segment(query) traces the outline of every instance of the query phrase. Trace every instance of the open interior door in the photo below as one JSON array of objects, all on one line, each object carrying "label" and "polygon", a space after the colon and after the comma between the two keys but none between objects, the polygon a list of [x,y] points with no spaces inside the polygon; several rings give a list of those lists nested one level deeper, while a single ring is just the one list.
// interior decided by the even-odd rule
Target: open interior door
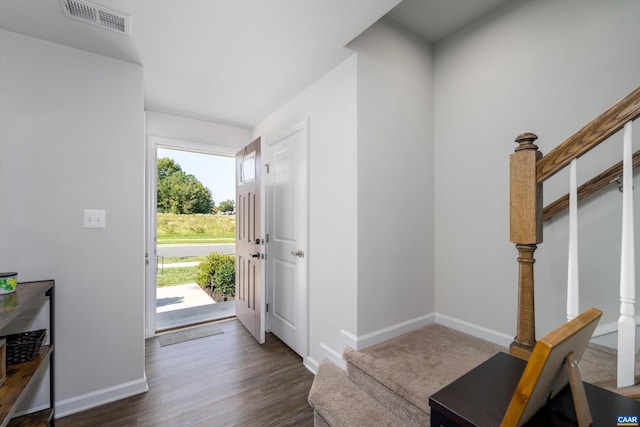
[{"label": "open interior door", "polygon": [[306,120],[288,131],[265,141],[265,156],[268,166],[265,172],[266,224],[268,258],[266,262],[266,296],[269,309],[266,315],[267,329],[275,335],[302,357],[306,358],[308,354],[308,222],[308,126]]},{"label": "open interior door", "polygon": [[265,332],[262,320],[263,293],[262,272],[264,257],[263,248],[264,240],[261,234],[260,160],[260,137],[238,152],[236,156],[236,295],[236,315],[241,322],[260,344],[265,343]]}]

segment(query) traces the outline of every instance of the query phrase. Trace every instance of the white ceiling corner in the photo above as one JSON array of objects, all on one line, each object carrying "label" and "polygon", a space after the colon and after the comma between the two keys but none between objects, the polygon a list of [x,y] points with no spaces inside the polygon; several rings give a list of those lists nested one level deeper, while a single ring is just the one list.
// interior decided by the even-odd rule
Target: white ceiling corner
[{"label": "white ceiling corner", "polygon": [[[131,38],[65,17],[59,0],[0,0],[0,28],[130,62],[144,66],[145,108],[151,111],[250,128],[349,56],[351,52],[345,46],[398,4],[401,0],[88,0],[93,3],[131,16]],[[429,40],[440,38],[504,0],[404,0],[389,16]]]}]

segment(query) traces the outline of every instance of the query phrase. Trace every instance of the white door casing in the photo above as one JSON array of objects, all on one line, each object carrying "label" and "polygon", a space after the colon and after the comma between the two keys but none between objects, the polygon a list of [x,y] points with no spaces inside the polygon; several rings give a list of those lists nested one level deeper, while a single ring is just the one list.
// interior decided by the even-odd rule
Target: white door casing
[{"label": "white door casing", "polygon": [[145,339],[156,335],[156,321],[157,297],[156,293],[157,255],[156,241],[157,187],[157,149],[162,148],[195,152],[212,155],[234,157],[236,149],[232,147],[181,140],[151,135],[147,135],[146,142],[145,183],[145,253],[146,257],[145,286]]},{"label": "white door casing", "polygon": [[308,121],[304,121],[288,131],[274,137],[266,139],[266,178],[267,272],[267,328],[305,359],[308,354],[308,158]]}]

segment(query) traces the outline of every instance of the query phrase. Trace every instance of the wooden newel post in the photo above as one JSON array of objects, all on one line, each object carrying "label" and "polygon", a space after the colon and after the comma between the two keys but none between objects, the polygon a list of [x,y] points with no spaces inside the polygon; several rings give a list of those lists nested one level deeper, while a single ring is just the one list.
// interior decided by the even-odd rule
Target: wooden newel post
[{"label": "wooden newel post", "polygon": [[534,253],[537,248],[536,244],[515,244],[519,254],[517,259],[519,264],[518,291],[518,309],[517,334],[510,346],[510,354],[518,357],[527,360],[535,345],[535,311],[534,294],[533,265],[535,262]]},{"label": "wooden newel post", "polygon": [[536,171],[537,162],[542,156],[537,146],[533,143],[537,138],[536,134],[526,133],[517,137],[515,141],[519,144],[515,151],[510,157],[510,241],[515,244],[519,254],[518,258],[519,268],[518,291],[518,311],[517,334],[510,346],[510,354],[527,360],[535,345],[534,276],[533,265],[535,261],[534,254],[538,244],[542,242],[542,184],[537,182]]}]

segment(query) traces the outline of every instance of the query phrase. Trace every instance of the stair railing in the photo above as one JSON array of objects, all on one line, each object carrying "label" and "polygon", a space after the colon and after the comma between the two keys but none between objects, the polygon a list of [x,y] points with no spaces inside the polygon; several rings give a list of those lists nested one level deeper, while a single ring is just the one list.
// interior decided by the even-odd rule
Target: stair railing
[{"label": "stair railing", "polygon": [[[640,162],[640,154],[636,153],[632,159],[630,138],[631,122],[640,116],[640,86],[544,156],[534,143],[538,138],[535,134],[526,133],[515,138],[518,145],[510,158],[510,241],[515,244],[518,252],[518,303],[517,334],[510,346],[510,353],[524,359],[528,358],[535,345],[534,254],[537,247],[543,240],[543,220],[550,218],[572,203],[577,207],[577,200],[588,196],[624,175],[624,188],[628,189],[626,199],[632,201],[632,171]],[[619,363],[630,358],[621,354],[635,352],[635,344],[631,352],[627,348],[628,344],[621,343],[621,335],[628,327],[630,318],[633,323],[633,342],[635,342],[635,322],[633,312],[635,293],[633,262],[633,250],[632,203],[630,209],[627,202],[623,202],[623,224],[628,223],[623,230],[623,242],[621,268],[621,313],[619,323]],[[626,126],[624,161],[610,168],[578,188],[575,184],[576,160]],[[575,187],[569,192],[575,194],[572,202],[569,195],[559,199],[543,209],[543,183],[552,176],[572,163],[570,175]],[[577,309],[577,238],[571,236],[567,316],[572,317]],[[618,387],[629,381],[622,380],[618,374]],[[572,228],[578,229],[574,221],[570,226],[570,235]],[[629,367],[621,368],[617,372],[629,371]],[[628,224],[631,220],[631,234]],[[624,240],[630,234],[632,238]]]}]

